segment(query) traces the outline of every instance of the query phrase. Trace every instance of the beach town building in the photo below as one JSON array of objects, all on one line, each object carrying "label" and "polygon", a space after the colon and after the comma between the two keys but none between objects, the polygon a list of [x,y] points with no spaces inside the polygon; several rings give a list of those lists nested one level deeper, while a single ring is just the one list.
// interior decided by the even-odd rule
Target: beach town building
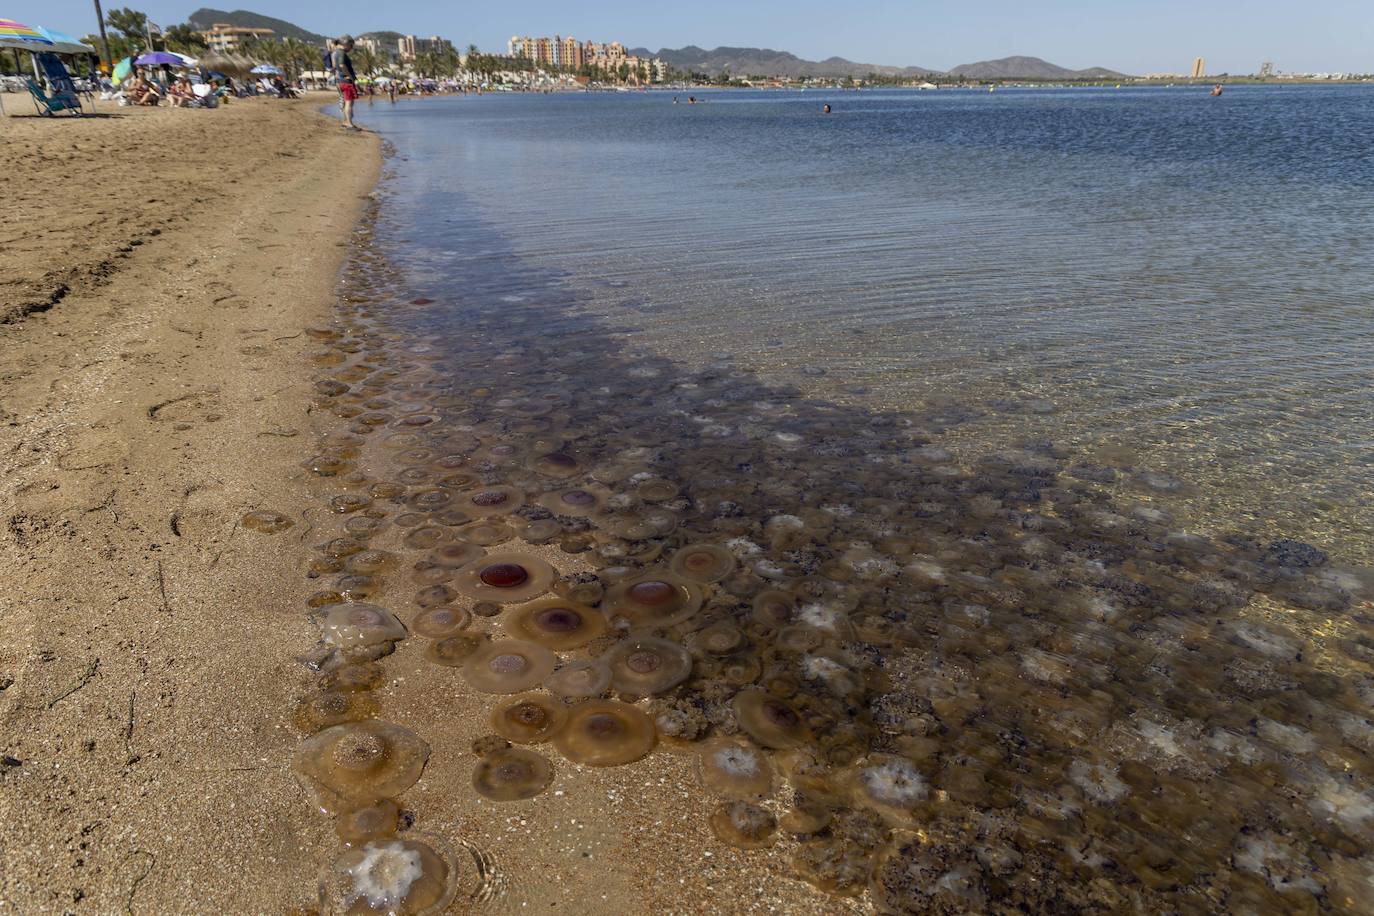
[{"label": "beach town building", "polygon": [[507,53],[510,57],[527,59],[541,65],[577,70],[588,68],[611,74],[618,73],[622,65],[627,67],[634,80],[642,79],[646,73],[650,81],[661,81],[667,78],[667,65],[662,60],[642,58],[630,54],[622,43],[615,41],[606,43],[590,42],[579,43],[575,38],[558,36],[551,38],[524,36],[512,36],[508,42]]},{"label": "beach town building", "polygon": [[419,54],[432,51],[442,53],[452,50],[452,43],[448,40],[435,35],[428,38],[419,38],[414,35],[405,35],[397,40],[397,50],[402,61],[413,62]]},{"label": "beach town building", "polygon": [[271,28],[256,28],[237,26],[226,23],[214,23],[209,29],[201,31],[200,34],[211,51],[222,53],[234,52],[243,48],[245,44],[260,40],[270,39],[275,33]]},{"label": "beach town building", "polygon": [[1191,78],[1196,79],[1206,76],[1206,65],[1205,58],[1201,57],[1197,57],[1193,64],[1191,72]]}]

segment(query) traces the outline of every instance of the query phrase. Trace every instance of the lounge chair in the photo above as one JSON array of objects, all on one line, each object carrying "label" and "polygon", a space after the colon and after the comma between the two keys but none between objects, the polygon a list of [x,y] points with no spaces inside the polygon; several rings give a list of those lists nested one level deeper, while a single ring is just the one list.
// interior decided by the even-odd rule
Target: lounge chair
[{"label": "lounge chair", "polygon": [[34,80],[26,80],[27,87],[33,98],[40,115],[50,116],[62,111],[71,111],[79,116],[83,113],[81,103],[74,93],[55,90],[52,95],[48,95]]},{"label": "lounge chair", "polygon": [[[75,99],[79,108],[82,93],[78,88],[73,78],[57,55],[49,52],[43,52],[35,55],[35,59],[52,91],[52,97],[62,96],[64,100]],[[93,99],[90,92],[86,92],[87,97]]]}]

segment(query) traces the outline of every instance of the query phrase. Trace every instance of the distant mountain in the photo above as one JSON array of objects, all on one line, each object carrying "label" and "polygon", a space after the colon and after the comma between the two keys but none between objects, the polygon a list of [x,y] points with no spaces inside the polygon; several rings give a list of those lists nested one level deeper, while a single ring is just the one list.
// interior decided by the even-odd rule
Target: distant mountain
[{"label": "distant mountain", "polygon": [[1093,68],[1085,70],[1072,70],[1055,65],[1039,58],[1022,56],[1014,56],[1001,59],[961,65],[951,69],[949,73],[969,79],[989,80],[997,79],[1071,80],[1080,79],[1121,79],[1124,75],[1104,68]]},{"label": "distant mountain", "polygon": [[888,76],[928,76],[939,72],[920,67],[901,67],[854,62],[836,56],[822,61],[809,61],[787,52],[758,48],[720,47],[709,51],[693,45],[678,49],[660,49],[657,53],[641,47],[627,52],[635,56],[660,58],[675,69],[716,75],[726,73],[737,76],[840,77],[853,75],[860,77],[872,73]]},{"label": "distant mountain", "polygon": [[286,21],[245,10],[226,11],[207,8],[201,8],[192,13],[188,18],[189,23],[199,29],[209,29],[214,23],[223,23],[246,28],[271,28],[278,39],[288,37],[311,43],[321,45],[326,41],[326,37],[302,28]]}]

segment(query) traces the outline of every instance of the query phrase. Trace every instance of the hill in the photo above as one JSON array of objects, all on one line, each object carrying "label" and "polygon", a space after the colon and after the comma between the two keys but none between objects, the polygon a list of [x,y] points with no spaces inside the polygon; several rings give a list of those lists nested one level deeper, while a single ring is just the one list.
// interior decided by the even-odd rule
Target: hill
[{"label": "hill", "polygon": [[1104,68],[1093,68],[1085,70],[1072,70],[1052,64],[1039,58],[1022,56],[1014,56],[1000,59],[961,65],[951,69],[949,73],[971,79],[989,80],[996,79],[1070,80],[1081,79],[1119,79],[1124,75]]},{"label": "hill", "polygon": [[209,29],[214,23],[224,23],[247,28],[268,28],[273,30],[276,38],[291,37],[314,44],[324,44],[326,37],[310,31],[283,20],[244,10],[226,11],[207,8],[201,8],[192,13],[188,18],[188,22],[198,29]]},{"label": "hill", "polygon": [[868,74],[924,76],[939,72],[920,67],[901,67],[855,62],[839,57],[832,57],[822,61],[809,61],[787,52],[759,48],[721,47],[709,51],[696,46],[689,46],[679,49],[660,49],[657,53],[644,48],[631,49],[628,54],[644,57],[658,57],[677,70],[698,72],[713,75],[724,73],[741,76],[756,75],[799,77],[824,77],[863,76]]}]

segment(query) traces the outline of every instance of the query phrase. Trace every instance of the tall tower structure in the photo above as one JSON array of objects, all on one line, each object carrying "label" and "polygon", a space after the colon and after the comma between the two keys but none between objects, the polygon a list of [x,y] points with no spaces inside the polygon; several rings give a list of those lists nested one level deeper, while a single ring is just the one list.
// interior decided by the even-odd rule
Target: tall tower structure
[{"label": "tall tower structure", "polygon": [[1191,78],[1197,79],[1206,76],[1206,65],[1205,58],[1201,57],[1196,57],[1191,72]]}]

